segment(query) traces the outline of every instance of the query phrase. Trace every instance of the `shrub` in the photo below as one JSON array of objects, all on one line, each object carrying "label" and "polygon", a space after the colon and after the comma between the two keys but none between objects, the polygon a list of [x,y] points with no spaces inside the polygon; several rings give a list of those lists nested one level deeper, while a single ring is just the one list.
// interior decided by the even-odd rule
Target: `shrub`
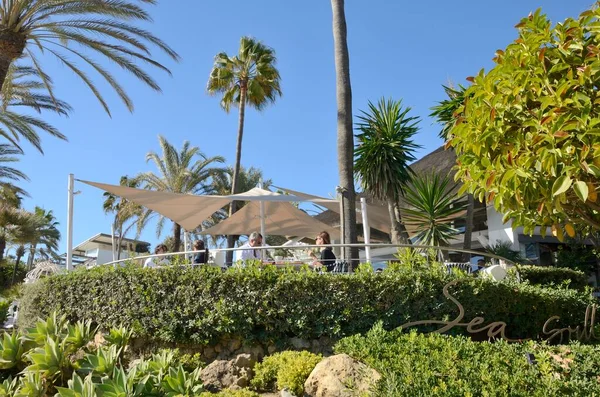
[{"label": "shrub", "polygon": [[[379,324],[363,336],[357,335],[340,340],[335,347],[336,353],[346,353],[378,370],[383,375],[374,394],[380,396],[554,396],[562,395],[577,396],[599,395],[600,391],[600,346],[582,345],[575,343],[569,345],[551,346],[541,343],[474,342],[462,336],[453,337],[445,335],[408,333],[397,330],[388,332]],[[532,353],[535,363],[529,363],[526,353]]]},{"label": "shrub", "polygon": [[284,270],[267,267],[261,270],[252,267],[224,272],[210,267],[149,269],[127,268],[102,268],[48,277],[24,288],[19,316],[19,326],[30,326],[36,318],[47,316],[49,312],[57,310],[65,314],[69,320],[91,319],[103,329],[124,325],[134,331],[134,335],[159,342],[195,343],[204,344],[215,342],[226,336],[270,342],[284,341],[291,337],[314,339],[324,336],[335,338],[366,332],[380,319],[388,330],[414,320],[453,318],[457,316],[458,308],[442,295],[442,288],[449,281],[462,276],[459,284],[451,288],[451,292],[465,307],[465,322],[482,315],[488,321],[503,321],[507,323],[507,335],[514,338],[537,337],[541,333],[544,322],[551,316],[561,316],[557,326],[574,326],[582,324],[586,307],[593,299],[590,293],[564,289],[550,289],[512,282],[500,283],[437,271],[387,271],[380,274],[369,272],[350,275],[322,274]]},{"label": "shrub", "polygon": [[[12,279],[14,270],[14,264],[9,261],[0,262],[0,290],[11,286]],[[27,273],[27,268],[23,265],[19,265],[15,277],[15,283],[19,283],[23,281]]]},{"label": "shrub", "polygon": [[[200,369],[189,372],[176,365],[173,353],[154,354],[150,360],[140,360],[134,363],[129,363],[126,356],[127,346],[109,342],[103,346],[95,343],[96,328],[92,327],[91,322],[68,323],[65,318],[54,314],[45,321],[38,321],[35,328],[29,329],[27,333],[14,332],[10,334],[5,332],[0,340],[0,360],[1,378],[6,380],[0,384],[0,396],[38,396],[54,395],[64,397],[105,395],[110,396],[122,395],[135,396],[159,395],[164,396],[188,396],[197,395],[204,390],[200,378]],[[123,334],[122,330],[116,330],[110,334]]]},{"label": "shrub", "polygon": [[[565,286],[569,288],[583,290],[588,286],[588,279],[587,275],[580,271],[564,268],[533,266],[519,266],[518,269],[519,276],[522,281],[528,281],[530,284],[544,286]],[[508,271],[514,276],[516,268],[512,268]]]},{"label": "shrub", "polygon": [[10,302],[5,300],[0,299],[0,326],[2,326],[7,319],[8,317],[8,313],[10,305]]},{"label": "shrub", "polygon": [[204,392],[200,394],[200,397],[260,397],[260,395],[253,391],[246,389],[234,390],[230,390],[226,389],[217,393]]},{"label": "shrub", "polygon": [[260,390],[270,390],[275,389],[280,390],[286,388],[290,390],[294,395],[301,396],[304,392],[304,383],[316,365],[320,362],[322,357],[306,351],[285,351],[266,357],[263,362],[255,365],[254,369],[255,375],[251,382],[252,386]]}]

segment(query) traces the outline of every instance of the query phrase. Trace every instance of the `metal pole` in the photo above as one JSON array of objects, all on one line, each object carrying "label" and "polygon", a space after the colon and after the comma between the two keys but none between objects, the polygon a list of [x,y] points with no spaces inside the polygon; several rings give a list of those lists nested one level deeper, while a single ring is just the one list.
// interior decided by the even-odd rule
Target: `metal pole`
[{"label": "metal pole", "polygon": [[[266,244],[265,224],[265,218],[264,201],[260,199],[259,203],[260,217],[260,232],[263,238],[263,245]],[[258,188],[262,189],[263,187],[262,179],[261,179],[258,184]],[[261,250],[261,258],[265,259],[265,250]]]},{"label": "metal pole", "polygon": [[[184,242],[184,251],[187,252],[189,248],[188,245],[188,234],[186,230],[184,228],[183,232]],[[185,254],[184,257],[187,261],[189,258],[188,254]]]},{"label": "metal pole", "polygon": [[72,253],[73,245],[72,241],[73,237],[73,209],[74,187],[74,174],[69,174],[68,181],[68,205],[67,212],[68,210],[67,231],[67,246],[66,267],[67,271],[73,270],[72,259]]},{"label": "metal pole", "polygon": [[112,253],[113,261],[116,261],[117,259],[117,252],[115,244],[115,232],[114,221],[111,226],[111,237]]},{"label": "metal pole", "polygon": [[[340,215],[340,241],[343,246],[345,243],[345,235],[344,212],[344,205],[341,186],[340,188],[339,185],[336,189],[338,193],[338,197],[340,208],[339,217]],[[341,248],[340,254],[342,261],[346,261],[345,254],[345,248]]]},{"label": "metal pole", "polygon": [[367,245],[370,244],[370,229],[368,221],[367,206],[366,200],[365,196],[360,198],[362,217],[363,227],[364,241],[366,245],[365,248],[365,252],[366,262],[371,263],[371,256],[370,247]]}]

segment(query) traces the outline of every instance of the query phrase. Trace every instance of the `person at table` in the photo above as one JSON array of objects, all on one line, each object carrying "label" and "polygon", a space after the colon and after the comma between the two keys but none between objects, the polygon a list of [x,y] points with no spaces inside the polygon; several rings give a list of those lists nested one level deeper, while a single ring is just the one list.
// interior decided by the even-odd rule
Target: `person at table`
[{"label": "person at table", "polygon": [[193,263],[194,265],[207,263],[207,261],[205,249],[205,245],[203,240],[196,240],[193,246],[195,251],[202,251],[196,253],[193,258]]},{"label": "person at table", "polygon": [[321,250],[320,257],[317,257],[314,252],[310,251],[310,255],[313,259],[313,266],[325,266],[326,271],[330,272],[334,270],[335,267],[336,257],[331,248],[326,245],[332,244],[328,232],[324,231],[317,235],[316,240],[316,245],[325,245],[325,247]]},{"label": "person at table", "polygon": [[[263,244],[263,238],[261,234],[257,232],[252,232],[249,236],[248,241],[240,247],[238,259],[244,262],[249,261],[261,261],[265,260],[263,257],[263,251],[265,251]],[[265,253],[266,261],[268,258]]]},{"label": "person at table", "polygon": [[[168,265],[171,262],[165,257],[155,257],[151,258],[147,258],[144,264],[143,268],[154,268]],[[160,244],[155,247],[154,254],[163,254],[168,252],[166,245]]]}]

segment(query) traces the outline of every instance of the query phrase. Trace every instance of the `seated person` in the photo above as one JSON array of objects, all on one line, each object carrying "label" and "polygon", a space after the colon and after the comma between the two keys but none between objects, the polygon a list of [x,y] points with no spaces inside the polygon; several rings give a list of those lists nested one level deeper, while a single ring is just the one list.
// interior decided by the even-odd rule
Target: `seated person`
[{"label": "seated person", "polygon": [[[266,245],[263,246],[263,238],[261,234],[257,232],[252,232],[249,237],[247,242],[240,247],[242,250],[237,251],[239,252],[237,259],[245,262],[251,260],[263,261],[264,260],[269,260],[268,255],[265,249]],[[263,252],[265,252],[265,258],[263,258]]]},{"label": "seated person", "polygon": [[207,263],[208,258],[206,256],[204,241],[202,240],[196,240],[194,243],[193,247],[195,251],[202,251],[196,253],[193,258],[193,263],[194,265],[199,264],[203,264]]},{"label": "seated person", "polygon": [[[321,250],[319,259],[311,250],[310,255],[313,259],[313,266],[324,266],[328,272],[333,271],[335,267],[336,257],[333,252],[331,247],[326,247]],[[316,240],[316,245],[327,245],[331,244],[330,237],[327,231],[323,231],[317,235]]]},{"label": "seated person", "polygon": [[484,269],[485,269],[485,261],[484,259],[480,259],[477,261],[477,265],[475,265],[475,270],[474,268],[473,273],[479,272],[480,271]]},{"label": "seated person", "polygon": [[[146,259],[143,268],[153,268],[167,265],[171,262],[165,257],[156,257],[154,258],[150,258]],[[162,244],[158,244],[155,249],[154,254],[163,254],[168,252],[166,245]]]}]

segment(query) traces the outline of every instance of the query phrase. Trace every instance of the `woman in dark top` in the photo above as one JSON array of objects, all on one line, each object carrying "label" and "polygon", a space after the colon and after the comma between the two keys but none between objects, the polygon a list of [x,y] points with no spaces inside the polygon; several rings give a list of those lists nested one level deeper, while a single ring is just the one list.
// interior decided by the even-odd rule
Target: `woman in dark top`
[{"label": "woman in dark top", "polygon": [[[335,267],[336,257],[333,252],[331,247],[324,247],[321,251],[319,259],[315,254],[311,252],[311,256],[314,258],[313,265],[321,265],[325,267],[326,271],[330,272],[334,270]],[[316,240],[316,245],[327,245],[331,244],[330,237],[327,231],[323,231],[317,235]]]},{"label": "woman in dark top", "polygon": [[208,261],[206,261],[206,257],[204,241],[202,240],[196,240],[194,243],[194,250],[197,251],[202,251],[195,254],[193,260],[193,264],[204,264]]}]

